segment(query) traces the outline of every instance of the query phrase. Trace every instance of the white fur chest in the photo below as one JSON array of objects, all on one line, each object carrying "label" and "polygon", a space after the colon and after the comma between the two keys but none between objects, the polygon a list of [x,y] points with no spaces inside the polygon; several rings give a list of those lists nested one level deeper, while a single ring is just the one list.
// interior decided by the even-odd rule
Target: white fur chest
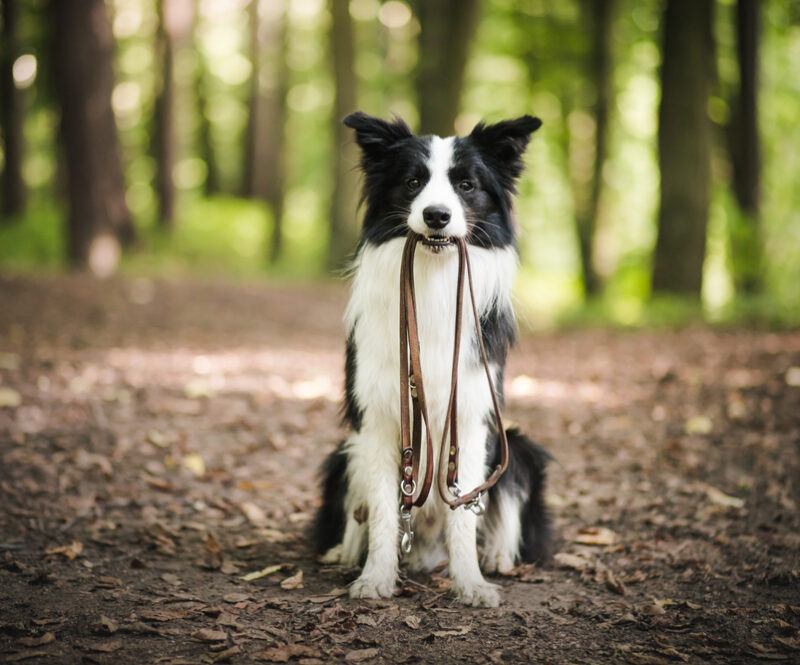
[{"label": "white fur chest", "polygon": [[[376,419],[399,423],[399,309],[400,265],[405,238],[398,238],[378,246],[364,245],[356,260],[351,295],[345,317],[348,332],[352,333],[356,351],[354,391],[358,405],[364,414],[364,425],[368,427]],[[420,247],[417,251],[414,271],[422,369],[432,432],[437,437],[440,430],[449,397],[454,335],[458,262],[456,251],[434,254]],[[480,316],[494,305],[510,309],[510,287],[516,267],[516,256],[513,249],[485,249],[469,246],[469,252],[476,302]],[[460,360],[459,412],[484,412],[491,402],[482,369],[478,364],[474,321],[468,296],[465,292],[463,327]]]}]

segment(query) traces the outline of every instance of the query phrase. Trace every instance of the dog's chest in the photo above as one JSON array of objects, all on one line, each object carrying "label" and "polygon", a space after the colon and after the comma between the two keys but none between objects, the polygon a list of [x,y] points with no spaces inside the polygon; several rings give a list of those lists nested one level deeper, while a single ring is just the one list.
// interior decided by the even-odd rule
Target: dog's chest
[{"label": "dog's chest", "polygon": [[[365,246],[359,254],[345,322],[355,341],[355,390],[358,401],[363,409],[376,408],[395,419],[399,418],[399,348],[400,344],[399,313],[400,265],[404,240],[400,238],[378,246]],[[454,251],[436,255],[418,250],[415,265],[415,290],[422,370],[430,415],[444,413],[449,397],[452,366],[456,308],[457,256]],[[512,250],[477,250],[471,247],[470,252],[476,300],[480,316],[492,306],[509,306],[509,291],[516,261]],[[470,370],[479,367],[474,319],[466,292],[459,364],[463,380],[469,378]]]}]

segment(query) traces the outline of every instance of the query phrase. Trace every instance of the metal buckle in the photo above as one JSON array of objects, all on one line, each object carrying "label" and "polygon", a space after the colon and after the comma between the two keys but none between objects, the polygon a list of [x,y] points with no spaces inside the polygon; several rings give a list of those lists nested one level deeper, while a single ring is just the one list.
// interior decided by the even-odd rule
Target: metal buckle
[{"label": "metal buckle", "polygon": [[412,479],[411,484],[411,488],[408,492],[406,489],[406,484],[405,480],[401,480],[400,485],[400,490],[403,495],[409,497],[413,496],[413,495],[416,490],[416,481]]},{"label": "metal buckle", "polygon": [[401,507],[400,512],[401,522],[403,533],[401,541],[401,548],[404,554],[410,553],[414,536],[414,532],[411,528],[411,514],[410,510],[406,510]]},{"label": "metal buckle", "polygon": [[418,396],[417,386],[415,382],[413,374],[409,375],[408,383],[411,397],[417,400]]}]

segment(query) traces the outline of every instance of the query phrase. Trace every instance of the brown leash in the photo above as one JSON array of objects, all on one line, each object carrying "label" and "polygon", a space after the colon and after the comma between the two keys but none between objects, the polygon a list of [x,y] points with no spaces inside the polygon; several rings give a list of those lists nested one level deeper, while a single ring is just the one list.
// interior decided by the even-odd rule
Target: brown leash
[{"label": "brown leash", "polygon": [[[453,509],[466,506],[478,514],[483,514],[482,495],[500,479],[508,464],[508,445],[497,396],[493,385],[478,315],[466,242],[463,238],[453,238],[459,257],[455,329],[450,394],[446,417],[442,433],[440,469],[446,464],[446,478],[439,472],[437,486],[442,499]],[[413,265],[416,247],[422,236],[410,231],[403,250],[400,281],[400,358],[401,434],[402,451],[401,464],[401,502],[400,507],[403,530],[402,548],[406,553],[410,552],[413,533],[410,527],[411,506],[422,506],[429,495],[433,474],[433,443],[431,438],[420,357],[420,344],[417,323]],[[501,446],[501,461],[484,483],[464,495],[458,485],[458,458],[457,403],[458,369],[463,313],[463,297],[466,274],[480,353],[490,390]],[[425,474],[418,487],[420,461],[422,452],[421,432],[424,421],[426,436]]]}]

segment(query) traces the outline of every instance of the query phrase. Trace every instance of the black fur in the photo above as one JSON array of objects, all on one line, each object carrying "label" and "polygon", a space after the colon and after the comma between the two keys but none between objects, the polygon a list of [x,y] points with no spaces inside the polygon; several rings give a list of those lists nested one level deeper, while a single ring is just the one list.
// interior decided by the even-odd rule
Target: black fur
[{"label": "black fur", "polygon": [[345,396],[342,410],[344,423],[348,425],[356,432],[360,431],[363,417],[363,410],[359,407],[355,393],[355,383],[357,356],[353,330],[348,336],[346,344],[345,379]]},{"label": "black fur", "polygon": [[[527,498],[520,508],[521,537],[520,550],[520,558],[522,562],[546,563],[552,555],[554,546],[551,524],[544,500],[546,463],[552,458],[543,448],[533,442],[516,428],[509,428],[506,432],[509,448],[509,463],[506,471],[495,486],[489,490],[489,503],[485,519],[489,521],[498,519],[497,502],[491,499],[503,492],[519,492]],[[500,463],[499,437],[494,433],[487,459],[492,470]]]},{"label": "black fur", "polygon": [[501,367],[505,365],[508,350],[516,341],[516,326],[512,312],[505,308],[495,305],[480,317],[480,326],[485,350],[489,361]]},{"label": "black fur", "polygon": [[346,474],[347,464],[347,456],[342,441],[337,447],[326,459],[321,470],[322,504],[316,514],[311,529],[311,541],[314,552],[321,555],[342,541],[345,525],[345,499],[348,489],[348,479]]}]

